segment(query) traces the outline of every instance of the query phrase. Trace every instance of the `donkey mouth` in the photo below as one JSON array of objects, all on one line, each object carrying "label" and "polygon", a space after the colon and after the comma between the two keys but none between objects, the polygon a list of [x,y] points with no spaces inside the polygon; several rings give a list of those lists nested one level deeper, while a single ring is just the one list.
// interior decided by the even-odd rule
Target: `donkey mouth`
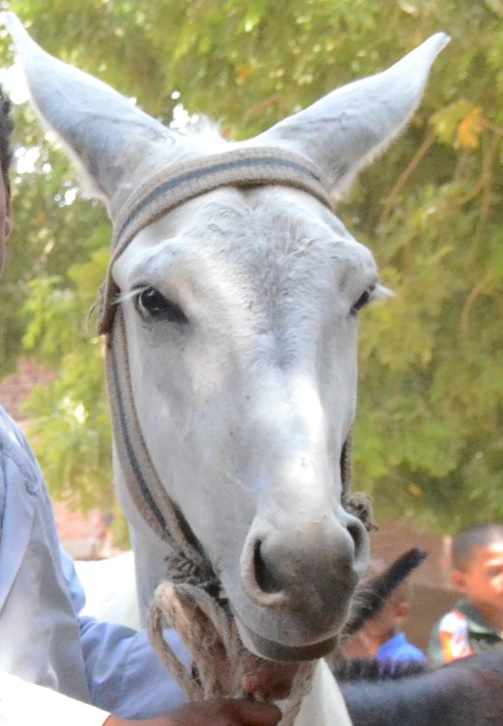
[{"label": "donkey mouth", "polygon": [[287,645],[265,638],[249,628],[236,616],[236,623],[244,646],[254,654],[266,659],[283,662],[296,662],[319,659],[327,655],[333,651],[337,643],[337,636],[333,636],[324,640],[311,644],[300,646],[295,646]]}]

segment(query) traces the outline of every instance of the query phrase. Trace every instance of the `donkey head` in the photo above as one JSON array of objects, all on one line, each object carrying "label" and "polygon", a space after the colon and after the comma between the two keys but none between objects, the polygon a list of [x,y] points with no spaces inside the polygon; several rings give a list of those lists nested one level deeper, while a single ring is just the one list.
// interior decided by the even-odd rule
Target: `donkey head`
[{"label": "donkey head", "polygon": [[[259,655],[279,659],[311,658],[328,652],[345,619],[353,590],[367,563],[368,547],[364,526],[341,506],[341,457],[355,416],[357,323],[359,309],[382,292],[372,254],[351,236],[320,195],[295,183],[283,184],[275,177],[268,183],[246,185],[243,180],[192,194],[179,206],[167,205],[132,232],[111,265],[110,297],[124,324],[133,399],[142,436],[157,475],[223,585],[245,645]],[[46,54],[30,39],[15,16],[8,14],[7,22],[26,73],[34,105],[63,142],[84,173],[91,194],[104,200],[114,224],[128,224],[128,212],[139,188],[154,187],[156,175],[197,168],[228,149],[244,158],[262,150],[306,167],[327,194],[336,194],[405,125],[419,102],[431,64],[448,39],[438,33],[384,73],[347,85],[247,142],[229,143],[210,125],[195,135],[181,135],[159,123],[111,88]],[[146,529],[126,493],[121,493],[137,545],[162,553],[162,542]]]}]

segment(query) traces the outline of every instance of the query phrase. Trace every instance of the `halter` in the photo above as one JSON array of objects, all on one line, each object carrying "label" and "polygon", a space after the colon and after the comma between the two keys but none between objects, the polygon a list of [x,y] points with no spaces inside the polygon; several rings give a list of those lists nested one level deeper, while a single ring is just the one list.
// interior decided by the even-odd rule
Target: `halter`
[{"label": "halter", "polygon": [[306,191],[331,209],[328,185],[317,168],[306,159],[299,155],[276,149],[250,148],[229,151],[216,155],[171,166],[161,171],[142,185],[130,196],[116,217],[111,259],[106,283],[102,291],[100,310],[99,332],[107,335],[107,378],[115,443],[126,485],[132,500],[148,525],[177,552],[182,553],[202,580],[213,580],[212,569],[184,519],[163,487],[147,449],[138,419],[133,396],[123,314],[115,299],[119,291],[111,273],[113,265],[140,231],[176,207],[207,192],[226,186],[245,187],[269,185],[282,185]]},{"label": "halter", "polygon": [[328,182],[317,167],[304,157],[285,150],[249,147],[228,151],[215,155],[169,166],[145,182],[128,198],[114,221],[115,232],[112,242],[112,254],[105,288],[101,302],[101,311],[98,331],[101,335],[109,333],[114,319],[115,309],[114,298],[119,291],[110,273],[113,265],[140,231],[170,211],[190,200],[216,189],[228,186],[247,187],[270,185],[280,185],[300,189],[312,195],[332,210]]},{"label": "halter", "polygon": [[[115,302],[119,291],[111,272],[113,265],[140,231],[180,205],[210,191],[227,186],[243,188],[270,185],[281,185],[305,191],[332,210],[328,184],[318,168],[299,155],[281,150],[250,147],[170,166],[152,177],[130,196],[115,219],[111,260],[100,303],[99,332],[107,336],[106,357],[107,379],[115,444],[126,486],[133,503],[145,521],[171,549],[166,561],[172,583],[161,583],[156,593],[149,624],[151,638],[161,658],[192,698],[213,697],[222,694],[211,670],[211,649],[216,641],[220,641],[234,670],[233,694],[238,693],[241,670],[246,659],[232,616],[220,599],[220,583],[188,524],[164,488],[147,449],[134,403],[123,312]],[[163,618],[167,617],[189,645],[200,677],[185,671],[163,638]],[[281,722],[282,726],[293,724],[304,694],[309,690],[314,663],[308,662],[299,665],[287,710]],[[343,504],[363,520],[370,520],[369,507],[355,501],[350,491],[350,442],[349,437],[342,451],[340,466],[343,483]]]}]

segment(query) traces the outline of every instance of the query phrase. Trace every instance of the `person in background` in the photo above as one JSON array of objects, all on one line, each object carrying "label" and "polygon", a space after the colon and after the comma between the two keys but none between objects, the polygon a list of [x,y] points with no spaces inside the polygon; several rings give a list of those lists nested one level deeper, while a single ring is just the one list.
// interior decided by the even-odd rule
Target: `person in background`
[{"label": "person in background", "polygon": [[[195,704],[185,704],[185,697],[153,651],[145,633],[79,616],[85,597],[71,560],[59,547],[51,503],[43,477],[34,455],[22,433],[0,406],[0,725],[5,726],[25,726],[36,723],[65,726],[198,726],[274,726],[280,719],[279,709],[268,704],[227,699]],[[8,173],[11,157],[10,140],[13,129],[10,100],[0,88],[0,271],[3,263],[6,241],[12,230],[12,214]],[[173,631],[168,634],[171,644],[183,659],[188,657]]]},{"label": "person in background", "polygon": [[[411,586],[409,581],[405,580],[388,597],[374,616],[366,621],[360,630],[344,646],[344,655],[351,658],[365,658],[372,657],[383,663],[393,663],[414,661],[422,662],[426,660],[425,654],[416,646],[408,641],[407,637],[403,630],[406,621],[409,616],[411,607]],[[377,575],[385,569],[384,563],[373,563],[371,575]]]},{"label": "person in background", "polygon": [[456,603],[454,608],[443,616],[433,629],[428,648],[428,656],[435,663],[443,663],[484,651],[496,648],[503,649],[503,525],[488,523],[464,530],[453,539],[451,556],[452,564],[452,582],[462,596]]}]

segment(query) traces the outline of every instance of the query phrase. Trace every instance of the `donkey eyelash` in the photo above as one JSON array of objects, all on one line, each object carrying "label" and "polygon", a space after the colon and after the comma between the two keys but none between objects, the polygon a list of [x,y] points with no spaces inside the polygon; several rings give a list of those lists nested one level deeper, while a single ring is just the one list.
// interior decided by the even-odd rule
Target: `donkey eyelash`
[{"label": "donkey eyelash", "polygon": [[141,284],[125,292],[121,291],[115,296],[114,300],[114,304],[119,305],[130,301],[134,301],[144,292],[151,288],[153,286],[146,284]]},{"label": "donkey eyelash", "polygon": [[390,289],[384,286],[379,283],[377,283],[374,288],[371,294],[371,301],[385,300],[391,298],[395,297],[396,294]]},{"label": "donkey eyelash", "polygon": [[142,286],[138,287],[126,292],[120,292],[115,296],[114,300],[114,304],[119,305],[123,303],[127,302],[135,298],[142,292],[148,288],[147,284]]},{"label": "donkey eyelash", "polygon": [[351,309],[351,314],[355,316],[371,303],[377,300],[384,300],[393,296],[393,293],[388,289],[376,282],[371,284],[364,290],[360,296],[354,303]]}]

